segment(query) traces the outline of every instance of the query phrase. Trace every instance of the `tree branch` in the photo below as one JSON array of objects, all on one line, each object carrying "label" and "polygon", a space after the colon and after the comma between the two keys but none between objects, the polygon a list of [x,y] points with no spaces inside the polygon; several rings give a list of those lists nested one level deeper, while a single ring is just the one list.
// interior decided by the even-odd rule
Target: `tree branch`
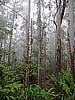
[{"label": "tree branch", "polygon": [[5,4],[0,0],[0,3],[5,6],[12,10],[18,14],[20,16],[26,21],[27,21],[23,16],[12,8]]},{"label": "tree branch", "polygon": [[63,0],[63,5],[62,9],[63,7],[61,14],[61,24],[62,22],[62,21],[64,14],[65,9],[66,5],[66,0]]}]

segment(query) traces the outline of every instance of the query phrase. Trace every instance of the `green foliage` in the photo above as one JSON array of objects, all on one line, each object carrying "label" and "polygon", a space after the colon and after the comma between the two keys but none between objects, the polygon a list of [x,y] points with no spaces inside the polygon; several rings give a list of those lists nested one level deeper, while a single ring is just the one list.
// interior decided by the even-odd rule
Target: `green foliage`
[{"label": "green foliage", "polygon": [[25,100],[52,100],[52,98],[53,88],[48,89],[50,90],[46,89],[42,89],[40,86],[36,85],[29,85],[31,86],[26,86],[25,89]]},{"label": "green foliage", "polygon": [[[70,72],[66,72],[63,70],[62,69],[57,78],[53,75],[51,75],[50,79],[50,81],[51,79],[50,84],[52,84],[50,88],[46,89],[44,89],[39,86],[34,84],[32,85],[26,85],[28,86],[21,84],[21,78],[23,78],[25,73],[24,72],[24,68],[23,66],[25,65],[21,64],[19,66],[18,64],[18,68],[16,65],[16,67],[0,65],[0,100],[75,100],[75,84],[73,80],[72,75],[71,76]],[[35,78],[33,79],[33,76],[36,76],[37,78],[37,66],[31,66],[31,71],[30,69],[31,73],[30,71],[31,78],[33,81]]]},{"label": "green foliage", "polygon": [[14,83],[9,83],[9,84],[4,86],[3,89],[1,86],[0,89],[0,100],[11,100],[9,99],[14,100],[15,100],[21,97],[17,97],[20,95],[18,91],[20,91],[20,89],[22,86],[22,85],[16,82],[12,82]]},{"label": "green foliage", "polygon": [[73,51],[72,54],[73,58],[75,58],[75,51]]},{"label": "green foliage", "polygon": [[53,75],[51,77],[51,81],[53,85],[53,86],[55,89],[55,94],[58,94],[57,99],[58,100],[75,100],[75,85],[71,74],[69,73],[71,72],[66,72],[63,70],[62,69],[58,76],[58,78],[54,78],[56,77]]},{"label": "green foliage", "polygon": [[[15,68],[11,66],[8,66],[0,65],[0,68],[2,72],[2,78],[0,82],[0,100],[25,100],[23,99],[28,100],[44,100],[42,99],[47,100],[51,100],[52,98],[53,88],[47,89],[42,89],[40,86],[36,85],[31,85],[25,86],[21,84],[20,83],[17,79],[21,76],[19,75],[23,75],[25,74],[21,72],[24,72],[22,71],[23,67],[22,65],[19,65],[17,69],[17,67]],[[33,71],[31,68],[31,76],[35,76],[37,75],[33,74],[36,70],[36,65],[33,69]]]},{"label": "green foliage", "polygon": [[[36,79],[37,81],[37,68],[38,68],[37,64],[33,63],[32,65],[31,63],[30,70],[30,74],[29,79],[30,77],[30,83],[32,84],[36,84],[37,83]],[[34,80],[35,80],[35,81],[34,82]]]},{"label": "green foliage", "polygon": [[16,81],[15,77],[13,76],[15,76],[13,72],[11,74],[11,69],[10,71],[11,67],[12,66],[7,66],[9,67],[1,65],[0,64],[0,68],[2,76],[2,77],[0,81],[0,100],[23,100],[24,95],[23,92],[23,85],[19,83],[21,82],[17,81]]}]

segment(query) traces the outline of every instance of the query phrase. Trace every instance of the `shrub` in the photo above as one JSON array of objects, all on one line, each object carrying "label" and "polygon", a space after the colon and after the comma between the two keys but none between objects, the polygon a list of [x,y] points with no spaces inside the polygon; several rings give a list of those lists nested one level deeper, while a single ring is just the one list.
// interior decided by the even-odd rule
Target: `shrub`
[{"label": "shrub", "polygon": [[66,72],[63,70],[62,69],[58,76],[58,78],[56,78],[53,74],[51,77],[51,81],[55,90],[55,94],[58,94],[57,99],[58,100],[75,100],[75,85],[71,74],[69,73],[71,72]]},{"label": "shrub", "polygon": [[52,98],[53,88],[48,89],[50,90],[44,89],[43,90],[40,86],[36,85],[30,85],[26,87],[25,88],[25,100],[52,100]]}]

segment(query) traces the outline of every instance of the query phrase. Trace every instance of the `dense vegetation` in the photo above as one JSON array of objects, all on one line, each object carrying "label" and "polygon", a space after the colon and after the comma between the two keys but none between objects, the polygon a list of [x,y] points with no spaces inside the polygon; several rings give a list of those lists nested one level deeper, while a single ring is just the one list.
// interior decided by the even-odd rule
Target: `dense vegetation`
[{"label": "dense vegetation", "polygon": [[[15,66],[12,66],[0,65],[0,100],[75,100],[75,84],[73,80],[72,75],[71,76],[70,72],[66,72],[63,70],[62,69],[58,76],[58,78],[55,78],[55,76],[53,74],[49,76],[50,83],[49,81],[48,85],[49,83],[49,86],[41,87],[35,84],[30,83],[29,85],[26,85],[22,83],[22,79],[24,79],[23,72],[24,74],[24,70],[22,65],[19,65],[17,69],[17,66],[13,67]],[[21,70],[18,69],[20,68]],[[36,81],[35,79],[34,81]]]},{"label": "dense vegetation", "polygon": [[0,100],[75,100],[75,31],[74,29],[75,25],[74,20],[75,22],[75,0],[0,0]]}]

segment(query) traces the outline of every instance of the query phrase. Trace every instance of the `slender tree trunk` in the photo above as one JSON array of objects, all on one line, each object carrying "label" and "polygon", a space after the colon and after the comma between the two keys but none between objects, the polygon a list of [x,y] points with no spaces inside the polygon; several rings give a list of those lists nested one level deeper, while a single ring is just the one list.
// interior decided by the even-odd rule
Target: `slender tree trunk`
[{"label": "slender tree trunk", "polygon": [[45,87],[46,77],[46,32],[44,32],[44,56],[43,60],[44,72],[44,85]]},{"label": "slender tree trunk", "polygon": [[39,52],[38,57],[38,85],[41,85],[41,5],[40,0],[38,0],[38,20],[37,18],[38,24],[38,29],[37,27],[38,31],[38,54]]},{"label": "slender tree trunk", "polygon": [[[13,32],[14,20],[14,16],[15,12],[13,10],[13,14],[12,23],[12,27],[9,39],[9,47],[8,60],[8,65],[12,64],[11,63],[11,51],[12,39]],[[15,8],[15,2],[13,8],[14,10]]]},{"label": "slender tree trunk", "polygon": [[67,42],[67,71],[71,71],[72,73],[72,64],[71,51],[70,38],[69,27],[70,29],[70,21],[68,21],[68,29],[67,40],[68,44]]},{"label": "slender tree trunk", "polygon": [[[75,77],[74,72],[75,74],[74,69],[74,59],[72,55],[72,54],[74,51],[74,0],[69,0],[68,5],[69,9],[68,7],[69,11],[69,29],[67,30],[69,30],[70,44],[70,53],[71,51],[70,55],[71,59],[70,57],[71,63],[72,64],[68,66],[70,66],[70,70],[73,75],[73,78]],[[74,80],[75,80],[75,79],[74,79]]]},{"label": "slender tree trunk", "polygon": [[5,37],[4,44],[4,52],[3,61],[5,64],[6,52],[6,48],[5,50],[6,46],[6,39]]},{"label": "slender tree trunk", "polygon": [[8,65],[10,65],[11,61],[11,49],[12,37],[12,33],[11,31],[10,37],[9,48],[8,59]]},{"label": "slender tree trunk", "polygon": [[28,12],[27,25],[26,38],[26,84],[29,84],[29,71],[30,67],[29,60],[29,33],[30,21],[30,4],[31,0],[29,0],[28,5]]},{"label": "slender tree trunk", "polygon": [[41,31],[42,31],[41,36],[42,40],[41,41],[41,55],[42,53],[41,58],[41,65],[44,71],[43,70],[43,74],[41,73],[43,76],[42,75],[42,80],[41,80],[43,84],[42,84],[45,88],[45,84],[46,74],[46,34],[45,30],[46,26],[45,23],[43,23]]},{"label": "slender tree trunk", "polygon": [[30,31],[30,37],[29,50],[29,62],[31,65],[31,60],[32,48],[33,41],[32,34],[32,20],[31,18],[31,22]]},{"label": "slender tree trunk", "polygon": [[61,0],[58,0],[59,9],[58,10],[56,18],[57,19],[56,24],[57,22],[56,33],[56,38],[55,51],[55,60],[56,64],[55,68],[55,72],[56,78],[61,68],[61,40],[60,36],[61,28],[61,3],[60,5]]},{"label": "slender tree trunk", "polygon": [[68,10],[69,8],[69,15],[70,27],[69,26],[70,39],[71,51],[72,53],[73,51],[74,47],[73,49],[74,45],[74,0],[69,0],[69,1],[68,5],[69,4]]},{"label": "slender tree trunk", "polygon": [[2,39],[0,39],[0,64],[1,64],[2,52]]},{"label": "slender tree trunk", "polygon": [[[73,78],[75,82],[75,55],[73,58],[74,65],[73,68]],[[75,54],[75,40],[74,42],[74,56]]]}]

